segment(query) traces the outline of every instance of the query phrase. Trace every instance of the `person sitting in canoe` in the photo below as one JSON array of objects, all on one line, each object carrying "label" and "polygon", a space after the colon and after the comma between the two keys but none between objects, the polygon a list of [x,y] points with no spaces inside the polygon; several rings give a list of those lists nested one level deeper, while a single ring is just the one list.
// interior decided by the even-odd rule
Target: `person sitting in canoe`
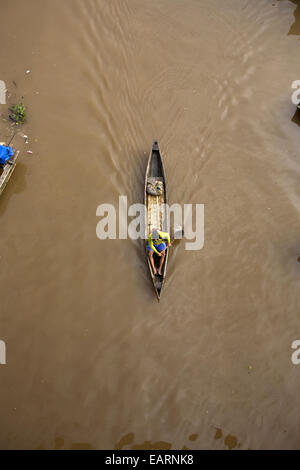
[{"label": "person sitting in canoe", "polygon": [[[163,232],[156,229],[153,229],[148,238],[147,249],[150,261],[154,274],[162,275],[162,269],[165,258],[166,251],[167,247],[171,246],[170,236],[167,232]],[[160,257],[160,265],[158,270],[156,270],[153,256],[154,252]],[[167,240],[168,246],[166,244],[164,240]]]}]

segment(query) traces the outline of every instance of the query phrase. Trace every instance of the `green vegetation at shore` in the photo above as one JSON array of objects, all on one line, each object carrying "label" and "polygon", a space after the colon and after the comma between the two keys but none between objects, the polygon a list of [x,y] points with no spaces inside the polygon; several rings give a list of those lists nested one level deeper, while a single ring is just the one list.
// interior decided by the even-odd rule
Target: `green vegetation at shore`
[{"label": "green vegetation at shore", "polygon": [[10,109],[11,113],[9,117],[13,121],[17,124],[21,123],[21,124],[25,122],[26,120],[26,107],[21,103],[17,105],[15,105],[11,108]]}]

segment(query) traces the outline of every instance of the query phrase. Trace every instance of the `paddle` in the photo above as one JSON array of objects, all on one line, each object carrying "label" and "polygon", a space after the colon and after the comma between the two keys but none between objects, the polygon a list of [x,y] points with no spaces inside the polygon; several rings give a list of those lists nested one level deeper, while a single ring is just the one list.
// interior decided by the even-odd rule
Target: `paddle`
[{"label": "paddle", "polygon": [[10,146],[12,142],[12,141],[17,133],[18,131],[18,129],[14,131],[12,136],[8,144],[8,146]]},{"label": "paddle", "polygon": [[174,231],[174,234],[171,240],[172,245],[174,245],[175,242],[179,242],[183,239],[184,235],[184,230],[181,228]]},{"label": "paddle", "polygon": [[[184,236],[184,230],[182,229],[177,229],[174,233],[173,237],[171,239],[171,243],[173,246],[175,242],[180,242]],[[166,244],[168,243],[168,239],[167,238],[163,238],[163,240]]]}]

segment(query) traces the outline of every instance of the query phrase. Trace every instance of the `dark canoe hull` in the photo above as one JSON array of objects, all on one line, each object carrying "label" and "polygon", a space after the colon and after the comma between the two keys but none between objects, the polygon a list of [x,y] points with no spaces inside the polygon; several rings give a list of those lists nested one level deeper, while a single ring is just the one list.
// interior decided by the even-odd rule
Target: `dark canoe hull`
[{"label": "dark canoe hull", "polygon": [[[167,198],[166,181],[164,168],[161,153],[157,142],[155,141],[153,144],[150,154],[147,167],[145,180],[144,201],[146,208],[146,231],[147,239],[153,228],[159,229],[161,231],[169,232],[168,222],[166,212],[163,204],[167,204]],[[161,299],[162,291],[165,282],[167,269],[168,259],[169,254],[167,249],[164,263],[162,271],[162,276],[154,276],[146,247],[146,254],[148,267],[156,295],[159,301]],[[162,196],[152,196],[147,193],[147,182],[149,177],[153,177],[163,182],[164,190]],[[159,257],[154,254],[155,264],[157,267],[159,262]]]},{"label": "dark canoe hull", "polygon": [[5,188],[15,168],[17,162],[18,154],[19,156],[19,151],[15,151],[14,156],[10,159],[9,163],[7,163],[3,166],[2,173],[0,168],[0,195],[1,195]]}]

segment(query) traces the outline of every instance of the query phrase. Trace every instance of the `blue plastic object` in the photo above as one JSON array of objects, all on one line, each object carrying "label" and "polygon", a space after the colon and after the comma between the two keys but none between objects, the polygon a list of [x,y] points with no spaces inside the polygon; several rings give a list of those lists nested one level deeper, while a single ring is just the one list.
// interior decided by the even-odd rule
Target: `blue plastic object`
[{"label": "blue plastic object", "polygon": [[14,153],[11,147],[7,147],[2,145],[0,145],[0,165],[5,165],[9,159],[13,156]]}]

